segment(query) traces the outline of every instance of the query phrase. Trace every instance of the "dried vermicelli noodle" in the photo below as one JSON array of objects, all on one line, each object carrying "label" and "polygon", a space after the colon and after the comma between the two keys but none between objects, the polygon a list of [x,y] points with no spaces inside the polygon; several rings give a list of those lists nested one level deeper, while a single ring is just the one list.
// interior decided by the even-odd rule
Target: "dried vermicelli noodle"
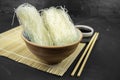
[{"label": "dried vermicelli noodle", "polygon": [[54,44],[55,45],[59,45],[57,46],[62,45],[66,45],[71,43],[77,41],[79,37],[78,36],[76,29],[74,26],[74,24],[73,24],[71,19],[68,14],[65,10],[66,9],[62,8],[58,9],[54,7],[50,7],[49,9],[44,9],[42,12],[43,21],[44,21],[46,28],[48,29]]},{"label": "dried vermicelli noodle", "polygon": [[49,45],[53,45],[52,41],[51,40],[50,36],[47,30],[48,29],[45,29],[43,21],[39,13],[35,7],[27,3],[25,3],[21,5],[15,10],[17,11],[15,11],[18,18],[20,24],[22,25],[25,32],[25,36],[26,34],[28,38],[29,36],[29,39],[33,42],[38,43],[38,44],[46,46],[47,45],[48,46]]},{"label": "dried vermicelli noodle", "polygon": [[41,10],[41,13],[39,13],[35,7],[27,3],[25,3],[21,5],[15,10],[15,12],[18,18],[19,22],[23,27],[25,34],[28,38],[31,41],[36,43],[40,45],[47,46],[58,46],[67,45],[72,43],[76,41],[78,41],[79,37],[79,34],[78,34],[74,25],[72,21],[65,8],[62,8],[62,7],[58,9],[59,8],[52,7]]}]

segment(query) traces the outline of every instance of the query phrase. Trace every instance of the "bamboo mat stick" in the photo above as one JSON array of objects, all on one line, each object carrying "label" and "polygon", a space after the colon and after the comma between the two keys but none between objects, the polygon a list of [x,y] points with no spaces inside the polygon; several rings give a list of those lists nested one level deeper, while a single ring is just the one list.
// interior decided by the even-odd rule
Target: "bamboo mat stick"
[{"label": "bamboo mat stick", "polygon": [[98,37],[99,33],[96,33],[95,39],[93,41],[91,45],[85,58],[83,62],[77,75],[79,77],[81,74],[83,70],[88,59],[93,47],[94,47],[94,45]]},{"label": "bamboo mat stick", "polygon": [[86,53],[88,50],[96,35],[96,31],[89,43],[82,55],[76,65],[71,74],[71,76],[74,76],[79,66],[83,59],[86,54]]}]

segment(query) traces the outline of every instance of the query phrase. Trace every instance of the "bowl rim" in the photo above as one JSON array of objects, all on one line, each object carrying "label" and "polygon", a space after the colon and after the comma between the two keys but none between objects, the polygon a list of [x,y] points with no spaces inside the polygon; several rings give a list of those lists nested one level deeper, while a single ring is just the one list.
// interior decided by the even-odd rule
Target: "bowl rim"
[{"label": "bowl rim", "polygon": [[21,36],[24,41],[30,44],[38,47],[47,48],[61,48],[71,46],[75,44],[80,43],[81,39],[82,41],[83,36],[82,32],[78,29],[76,27],[76,30],[80,33],[79,38],[80,39],[70,44],[65,45],[61,46],[48,46],[40,45],[36,43],[32,42],[25,38],[24,34],[23,36],[24,32],[23,30]]}]

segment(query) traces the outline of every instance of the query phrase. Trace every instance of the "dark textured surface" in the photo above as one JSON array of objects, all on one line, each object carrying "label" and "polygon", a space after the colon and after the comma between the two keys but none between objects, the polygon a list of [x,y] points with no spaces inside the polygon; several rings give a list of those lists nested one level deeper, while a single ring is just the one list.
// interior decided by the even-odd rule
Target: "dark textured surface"
[{"label": "dark textured surface", "polygon": [[[100,35],[98,40],[90,56],[83,72],[80,78],[75,77],[71,77],[70,74],[77,60],[76,60],[65,74],[63,77],[60,77],[53,75],[34,69],[22,64],[16,62],[4,57],[0,57],[0,80],[120,80],[120,56],[119,52],[120,46],[120,36],[119,38],[120,30],[120,5],[120,1],[118,0],[68,0],[42,0],[26,0],[29,2],[38,7],[38,9],[46,7],[53,5],[61,5],[66,4],[66,6],[72,14],[71,16],[75,24],[81,24],[88,25],[94,28],[96,32],[97,31],[100,32]],[[20,4],[24,2],[24,0],[0,0],[0,11],[1,9],[0,16],[0,32],[3,32],[18,25],[18,23],[16,19],[15,22],[13,26],[11,26],[11,22],[13,13],[13,8]]]},{"label": "dark textured surface", "polygon": [[70,12],[71,13],[75,14],[73,15],[89,16],[87,15],[92,16],[116,16],[118,15],[119,17],[120,13],[120,1],[118,0],[0,0],[0,12],[11,13],[13,13],[14,9],[12,8],[17,8],[18,6],[19,5],[23,3],[27,2],[33,5],[38,9],[42,9],[43,8],[53,6],[61,6],[61,5],[66,7]]},{"label": "dark textured surface", "polygon": [[60,77],[56,76],[40,71],[37,70],[21,64],[18,64],[18,63],[3,57],[0,57],[0,80],[39,80],[37,79],[46,80],[94,80],[118,80],[120,79],[119,75],[120,77],[119,71],[120,73],[120,56],[119,52],[120,44],[119,46],[120,40],[120,36],[119,38],[120,30],[120,24],[114,24],[113,22],[109,22],[103,18],[93,18],[81,19],[83,18],[77,19],[79,18],[74,18],[74,19],[76,22],[76,24],[85,24],[93,27],[95,30],[96,31],[100,32],[100,35],[98,40],[87,63],[87,64],[80,78],[72,77],[71,78],[70,73],[74,66],[72,65],[70,68],[63,77]]}]

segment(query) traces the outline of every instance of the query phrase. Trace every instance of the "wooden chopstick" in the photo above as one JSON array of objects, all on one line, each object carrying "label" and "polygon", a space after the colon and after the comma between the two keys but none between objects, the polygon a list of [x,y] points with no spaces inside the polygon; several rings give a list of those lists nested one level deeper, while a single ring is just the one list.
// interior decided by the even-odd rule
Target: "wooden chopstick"
[{"label": "wooden chopstick", "polygon": [[74,76],[79,66],[83,59],[86,54],[86,53],[88,50],[96,35],[96,32],[95,32],[92,38],[86,48],[79,60],[76,65],[71,74],[71,76]]},{"label": "wooden chopstick", "polygon": [[77,76],[79,77],[81,74],[83,70],[88,59],[93,47],[94,47],[94,45],[98,37],[99,33],[96,33],[96,35],[91,45],[85,58],[81,66],[79,71],[78,72]]}]

